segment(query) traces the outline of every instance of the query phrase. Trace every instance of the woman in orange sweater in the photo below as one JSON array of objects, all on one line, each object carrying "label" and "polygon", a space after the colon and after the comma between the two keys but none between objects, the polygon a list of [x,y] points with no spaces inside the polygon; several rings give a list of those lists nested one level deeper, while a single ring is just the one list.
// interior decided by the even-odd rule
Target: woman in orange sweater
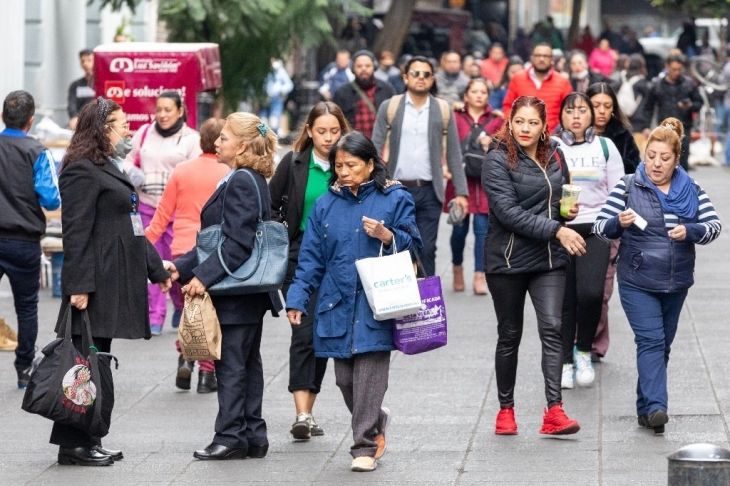
[{"label": "woman in orange sweater", "polygon": [[[219,182],[230,170],[227,165],[218,163],[214,143],[226,121],[218,119],[209,119],[200,127],[200,145],[203,152],[199,157],[179,164],[175,167],[162,195],[153,218],[144,233],[153,245],[164,234],[169,223],[173,220],[173,239],[171,245],[171,251],[173,259],[187,252],[195,246],[197,233],[200,228],[200,215],[203,206],[217,188]],[[197,388],[197,393],[208,393],[217,390],[214,361],[202,360],[199,363],[199,378]],[[191,384],[191,377],[195,362],[183,360],[178,341],[176,345],[179,354],[176,387],[189,391]],[[170,292],[175,309],[172,321],[173,327],[178,327],[183,307],[183,300],[179,284],[175,282]]]}]

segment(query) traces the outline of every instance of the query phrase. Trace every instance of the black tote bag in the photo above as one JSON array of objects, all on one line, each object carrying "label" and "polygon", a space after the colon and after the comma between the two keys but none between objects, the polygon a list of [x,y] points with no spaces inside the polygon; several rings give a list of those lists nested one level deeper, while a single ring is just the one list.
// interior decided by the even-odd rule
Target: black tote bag
[{"label": "black tote bag", "polygon": [[82,348],[89,353],[85,355],[77,350],[72,341],[72,308],[70,304],[63,316],[63,338],[56,339],[42,349],[43,357],[38,366],[32,373],[23,398],[22,409],[30,413],[38,414],[53,421],[82,430],[91,436],[101,438],[108,434],[114,402],[114,388],[110,364],[112,359],[118,364],[116,357],[96,350],[92,338],[89,317],[87,311],[83,310]]}]

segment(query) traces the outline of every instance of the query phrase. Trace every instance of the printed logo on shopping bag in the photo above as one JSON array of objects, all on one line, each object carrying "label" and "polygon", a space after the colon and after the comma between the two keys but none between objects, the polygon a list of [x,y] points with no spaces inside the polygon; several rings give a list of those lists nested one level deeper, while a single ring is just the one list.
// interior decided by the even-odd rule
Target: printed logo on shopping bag
[{"label": "printed logo on shopping bag", "polygon": [[406,274],[401,277],[389,278],[384,280],[376,281],[373,284],[374,288],[380,289],[384,290],[390,288],[398,287],[412,283],[414,280],[414,276]]},{"label": "printed logo on shopping bag", "polygon": [[185,324],[179,334],[183,342],[186,352],[186,357],[192,359],[196,357],[208,357],[208,342],[203,322],[203,318],[201,308],[199,304],[190,304],[184,308],[184,314]]},{"label": "printed logo on shopping bag", "polygon": [[90,406],[94,404],[97,392],[95,384],[91,380],[91,370],[87,361],[77,357],[75,365],[67,371],[63,378],[62,383],[63,394],[62,401],[63,406],[77,413],[85,414]]}]

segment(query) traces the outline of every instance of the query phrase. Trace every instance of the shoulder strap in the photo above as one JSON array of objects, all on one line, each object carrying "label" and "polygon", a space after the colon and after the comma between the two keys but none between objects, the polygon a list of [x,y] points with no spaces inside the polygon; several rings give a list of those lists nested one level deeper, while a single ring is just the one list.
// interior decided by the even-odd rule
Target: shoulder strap
[{"label": "shoulder strap", "polygon": [[253,184],[257,194],[258,205],[259,211],[258,221],[263,221],[263,209],[260,191],[258,185],[255,180],[252,174],[245,168],[240,168],[235,171],[230,177],[226,183],[223,192],[223,197],[221,211],[221,225],[224,221],[224,214],[225,200],[228,187],[232,180],[235,175],[240,172],[247,174]]},{"label": "shoulder strap", "polygon": [[386,115],[387,129],[389,134],[392,127],[392,123],[399,105],[404,96],[403,94],[398,94],[391,97],[388,103]]},{"label": "shoulder strap", "polygon": [[609,153],[608,149],[607,144],[604,137],[598,136],[599,140],[603,153],[605,160],[608,161],[609,157]]},{"label": "shoulder strap", "polygon": [[442,121],[442,164],[447,164],[446,156],[447,154],[447,137],[449,125],[449,122],[451,114],[451,110],[448,102],[440,98],[435,98],[438,104],[441,115]]},{"label": "shoulder strap", "polygon": [[359,97],[366,105],[374,115],[377,111],[373,103],[370,99],[357,84],[354,80],[351,85]]}]

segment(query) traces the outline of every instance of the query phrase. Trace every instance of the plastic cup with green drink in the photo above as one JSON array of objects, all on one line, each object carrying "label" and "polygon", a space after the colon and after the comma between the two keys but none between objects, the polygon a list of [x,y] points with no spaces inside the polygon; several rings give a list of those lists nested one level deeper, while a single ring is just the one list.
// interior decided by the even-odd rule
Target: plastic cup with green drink
[{"label": "plastic cup with green drink", "polygon": [[579,195],[581,190],[580,186],[569,184],[564,184],[562,187],[562,196],[560,202],[560,215],[566,219],[569,215],[570,211],[573,206],[578,203]]}]

